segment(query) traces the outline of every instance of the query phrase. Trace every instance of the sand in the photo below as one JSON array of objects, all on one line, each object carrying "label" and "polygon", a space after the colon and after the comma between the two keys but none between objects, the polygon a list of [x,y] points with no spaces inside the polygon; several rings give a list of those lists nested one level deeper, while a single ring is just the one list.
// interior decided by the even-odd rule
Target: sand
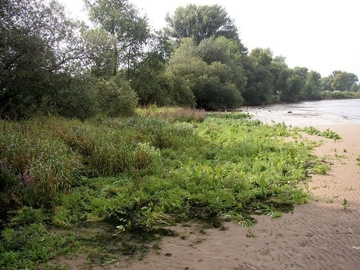
[{"label": "sand", "polygon": [[[249,231],[235,223],[225,223],[226,230],[212,229],[202,230],[201,225],[193,224],[189,227],[177,226],[173,228],[183,237],[167,237],[162,240],[158,254],[151,254],[142,260],[121,261],[98,269],[132,269],[136,270],[165,269],[275,269],[343,269],[350,270],[360,269],[360,167],[356,158],[360,156],[360,124],[331,123],[332,125],[320,125],[316,126],[320,131],[329,128],[340,134],[342,139],[337,141],[316,137],[310,137],[315,140],[323,140],[323,145],[315,149],[315,153],[320,157],[327,156],[327,161],[332,164],[332,171],[326,175],[314,175],[309,185],[311,199],[307,204],[295,206],[294,211],[283,215],[281,218],[273,219],[267,216],[256,216],[259,223]],[[348,202],[349,206],[346,210],[342,204],[345,198]],[[246,237],[250,232],[254,237]]]}]

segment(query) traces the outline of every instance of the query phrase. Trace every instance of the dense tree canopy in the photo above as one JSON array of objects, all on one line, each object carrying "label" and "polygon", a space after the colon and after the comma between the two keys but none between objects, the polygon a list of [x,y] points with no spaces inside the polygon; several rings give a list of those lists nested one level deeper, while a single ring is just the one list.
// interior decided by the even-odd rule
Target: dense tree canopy
[{"label": "dense tree canopy", "polygon": [[143,51],[143,47],[150,36],[150,31],[147,19],[146,17],[140,16],[138,10],[127,0],[85,0],[86,3],[89,9],[90,19],[97,25],[110,34],[114,41],[112,49],[113,58],[112,65],[113,76],[115,76],[121,66],[125,67],[129,70],[131,66],[135,64]]},{"label": "dense tree canopy", "polygon": [[256,65],[250,58],[243,62],[247,81],[246,87],[242,93],[247,105],[253,105],[266,104],[271,99],[271,95],[273,91],[274,76],[272,74],[267,68],[261,65]]},{"label": "dense tree canopy", "polygon": [[350,90],[350,89],[353,84],[358,82],[358,78],[355,74],[341,71],[335,71],[331,74],[330,79],[331,77],[331,87],[335,90],[342,90],[342,91],[346,90]]},{"label": "dense tree canopy", "polygon": [[48,7],[40,1],[28,0],[6,0],[1,2],[0,10],[1,14],[0,22],[0,104],[2,117],[16,118],[30,116],[37,111],[40,106],[50,110],[56,106],[57,99],[56,94],[61,88],[66,86],[69,80],[67,72],[78,66],[83,58],[83,50],[75,35],[76,24],[65,17],[63,8],[53,1]]},{"label": "dense tree canopy", "polygon": [[233,41],[220,37],[216,39],[212,38],[202,40],[198,46],[194,43],[192,39],[182,39],[180,46],[176,51],[170,62],[170,71],[176,75],[185,78],[189,83],[190,88],[194,94],[197,106],[203,108],[213,110],[232,108],[237,108],[243,103],[243,99],[241,95],[242,88],[244,87],[246,79],[243,73],[241,62],[236,62],[236,54],[232,49],[234,46]]},{"label": "dense tree canopy", "polygon": [[254,105],[276,102],[290,102],[319,99],[322,90],[337,91],[359,91],[358,77],[354,74],[343,71],[335,71],[327,77],[321,78],[320,74],[305,67],[289,68],[283,56],[274,56],[269,48],[255,48],[249,53],[241,41],[238,30],[224,8],[218,5],[189,5],[177,8],[172,15],[168,14],[165,19],[168,25],[163,31],[152,32],[146,16],[141,14],[129,0],[85,0],[92,24],[87,26],[66,17],[63,7],[55,1],[49,3],[42,0],[0,0],[0,118],[17,119],[31,116],[38,113],[53,113],[83,119],[100,114],[112,116],[129,115],[134,111],[138,103],[142,105],[155,104],[162,106],[173,106],[195,107],[216,110],[236,108],[243,104]]},{"label": "dense tree canopy", "polygon": [[271,51],[269,48],[265,49],[260,48],[256,48],[251,51],[249,56],[250,58],[256,66],[270,67],[269,66],[273,60],[273,56]]},{"label": "dense tree canopy", "polygon": [[179,41],[183,38],[192,38],[197,45],[203,40],[211,37],[216,38],[221,36],[229,39],[238,41],[239,48],[242,52],[246,52],[245,47],[241,44],[237,28],[232,20],[224,8],[218,5],[203,5],[199,6],[192,4],[190,4],[185,7],[180,7],[176,9],[173,15],[167,14],[165,19],[168,25],[167,29],[169,33],[169,35]]},{"label": "dense tree canopy", "polygon": [[355,91],[359,91],[358,78],[355,74],[342,71],[338,70],[334,70],[332,74],[327,77],[322,78],[321,81],[322,88],[323,90],[338,91],[350,91],[348,90]]},{"label": "dense tree canopy", "polygon": [[314,71],[310,71],[307,75],[305,85],[305,87],[303,91],[303,95],[304,99],[316,100],[321,98],[321,92],[320,94],[321,88],[321,76],[318,72]]}]

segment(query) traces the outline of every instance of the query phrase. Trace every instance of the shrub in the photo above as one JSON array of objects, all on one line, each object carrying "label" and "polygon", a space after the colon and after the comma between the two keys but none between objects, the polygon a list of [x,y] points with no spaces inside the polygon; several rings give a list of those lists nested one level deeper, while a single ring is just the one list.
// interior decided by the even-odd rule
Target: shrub
[{"label": "shrub", "polygon": [[145,108],[141,108],[137,111],[140,115],[150,117],[154,117],[163,119],[167,120],[171,122],[202,122],[205,120],[206,116],[205,110],[201,109],[201,110],[191,108],[171,107],[157,107],[156,105],[152,105]]},{"label": "shrub", "polygon": [[111,117],[124,116],[129,116],[134,114],[134,111],[137,105],[138,99],[136,93],[132,89],[129,83],[127,82],[119,76],[106,80],[99,80],[96,85],[97,98],[99,102],[100,106],[100,111]]},{"label": "shrub", "polygon": [[342,91],[340,92],[322,92],[321,94],[323,99],[345,99],[354,98],[358,98],[360,97],[360,93],[356,92],[348,91]]},{"label": "shrub", "polygon": [[93,117],[100,112],[100,110],[96,94],[94,85],[96,85],[96,82],[94,78],[86,74],[81,76],[76,76],[68,86],[63,88],[58,92],[57,97],[56,103],[57,113],[62,116],[70,118],[77,118],[83,120]]}]

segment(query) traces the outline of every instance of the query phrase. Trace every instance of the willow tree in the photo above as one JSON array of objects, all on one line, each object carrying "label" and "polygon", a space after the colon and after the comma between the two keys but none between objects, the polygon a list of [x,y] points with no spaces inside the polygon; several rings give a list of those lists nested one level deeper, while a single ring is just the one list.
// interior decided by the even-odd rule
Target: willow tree
[{"label": "willow tree", "polygon": [[113,40],[112,51],[113,60],[111,62],[112,75],[116,76],[119,68],[127,68],[127,75],[131,67],[137,63],[141,57],[143,50],[142,50],[150,36],[150,30],[146,16],[141,16],[138,10],[127,0],[84,0],[89,10],[90,20],[96,25],[109,33]]},{"label": "willow tree", "polygon": [[202,40],[210,38],[224,37],[230,40],[237,40],[240,50],[246,54],[246,48],[241,44],[237,27],[224,8],[218,5],[202,5],[198,6],[193,4],[190,4],[185,7],[178,7],[172,15],[168,14],[165,19],[167,23],[167,27],[166,29],[171,37],[179,41],[184,38],[192,38],[197,46]]}]

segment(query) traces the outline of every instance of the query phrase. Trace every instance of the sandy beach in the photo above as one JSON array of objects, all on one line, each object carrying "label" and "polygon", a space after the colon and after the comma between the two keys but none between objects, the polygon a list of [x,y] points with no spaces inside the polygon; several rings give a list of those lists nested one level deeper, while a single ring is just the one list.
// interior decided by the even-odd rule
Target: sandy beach
[{"label": "sandy beach", "polygon": [[[356,159],[360,156],[360,124],[341,122],[331,119],[322,119],[321,125],[313,125],[317,121],[305,122],[305,124],[314,126],[322,131],[329,128],[341,135],[342,139],[337,141],[320,137],[311,136],[311,140],[323,140],[322,145],[314,150],[319,157],[327,156],[326,160],[331,164],[331,171],[325,175],[313,175],[308,187],[312,197],[309,202],[303,205],[296,205],[293,212],[284,214],[281,218],[273,219],[267,216],[255,216],[258,221],[257,225],[249,230],[231,222],[225,224],[226,230],[212,229],[203,229],[201,224],[193,224],[188,227],[178,225],[172,229],[178,233],[179,237],[165,237],[160,245],[160,249],[157,254],[151,254],[142,260],[120,261],[116,264],[109,265],[100,269],[132,269],[136,270],[163,269],[187,269],[191,270],[210,269],[278,269],[327,269],[337,269],[356,270],[360,269],[360,167]],[[263,109],[257,115],[266,116],[265,122],[275,122],[273,112]],[[279,122],[291,120],[280,113]],[[349,202],[345,210],[343,204],[345,198]],[[303,126],[301,121],[295,121],[296,125]],[[254,237],[249,238],[249,231]]]},{"label": "sandy beach", "polygon": [[[296,104],[273,105],[262,107],[245,107],[241,108],[242,111],[251,115],[252,119],[259,120],[265,124],[284,123],[288,126],[297,126],[301,127],[308,126],[321,127],[319,126],[347,125],[360,124],[360,119],[358,114],[354,110],[358,111],[359,100],[355,100],[351,103],[347,102],[340,103],[343,107],[349,106],[352,110],[348,116],[347,113],[341,106],[333,108],[331,103],[325,103],[330,101],[322,101],[323,103],[317,102],[320,108],[317,109],[316,102],[312,102]],[[325,106],[321,104],[327,104]],[[330,110],[334,109],[334,111]]]}]

